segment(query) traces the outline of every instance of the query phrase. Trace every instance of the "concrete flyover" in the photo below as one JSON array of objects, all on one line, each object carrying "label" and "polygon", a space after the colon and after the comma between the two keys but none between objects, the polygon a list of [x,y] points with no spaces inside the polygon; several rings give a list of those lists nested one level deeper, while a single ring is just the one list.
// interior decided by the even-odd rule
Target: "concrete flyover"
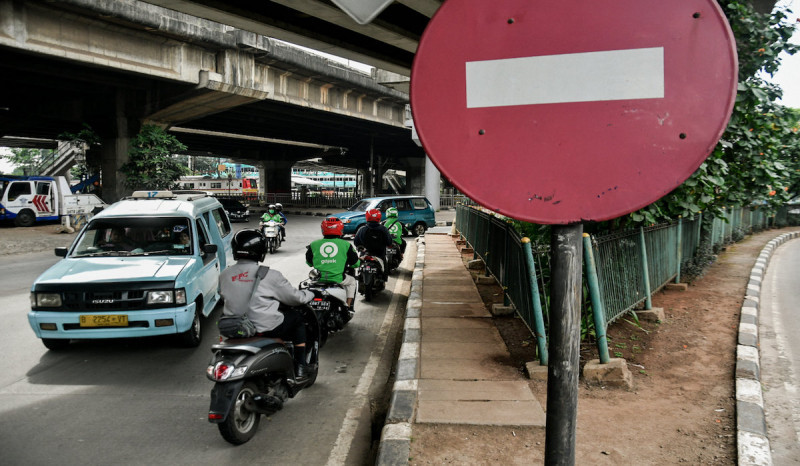
[{"label": "concrete flyover", "polygon": [[102,165],[106,200],[113,201],[126,193],[118,169],[127,159],[128,142],[144,123],[154,123],[169,129],[195,154],[213,154],[261,165],[273,173],[270,190],[289,190],[289,167],[297,160],[320,156],[334,164],[367,170],[370,166],[403,169],[419,179],[411,187],[421,192],[425,162],[423,150],[411,141],[410,130],[406,128],[408,95],[380,84],[371,76],[265,36],[134,0],[99,2],[91,0],[66,0],[58,2],[0,0],[0,136],[55,139],[60,133],[79,131],[84,123],[90,125],[102,139],[102,146],[87,153],[88,162]]}]

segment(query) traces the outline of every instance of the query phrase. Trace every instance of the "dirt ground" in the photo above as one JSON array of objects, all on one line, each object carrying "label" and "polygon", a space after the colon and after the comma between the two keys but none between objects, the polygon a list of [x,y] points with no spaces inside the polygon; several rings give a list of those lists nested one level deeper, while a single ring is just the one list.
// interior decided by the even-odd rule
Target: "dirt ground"
[{"label": "dirt ground", "polygon": [[69,246],[76,237],[76,233],[61,233],[62,228],[59,222],[49,222],[25,228],[14,227],[11,222],[0,225],[0,256],[43,251],[53,251],[55,247]]},{"label": "dirt ground", "polygon": [[[588,384],[580,377],[576,445],[576,465],[595,465],[736,464],[735,355],[739,314],[749,275],[756,258],[766,243],[781,234],[782,230],[770,230],[747,237],[739,243],[729,246],[705,272],[691,283],[687,291],[661,291],[652,296],[652,305],[664,309],[666,318],[661,322],[636,322],[628,316],[612,323],[608,329],[608,345],[611,357],[624,357],[634,378],[634,389],[628,390]],[[414,424],[409,465],[443,464],[543,464],[546,432],[544,428]],[[511,354],[509,362],[523,372],[526,362],[535,360],[535,342],[519,318],[494,318]],[[500,286],[478,286],[487,304],[503,301]],[[587,361],[598,358],[594,341],[581,344],[581,368]],[[546,381],[529,381],[532,391],[546,410]]]}]

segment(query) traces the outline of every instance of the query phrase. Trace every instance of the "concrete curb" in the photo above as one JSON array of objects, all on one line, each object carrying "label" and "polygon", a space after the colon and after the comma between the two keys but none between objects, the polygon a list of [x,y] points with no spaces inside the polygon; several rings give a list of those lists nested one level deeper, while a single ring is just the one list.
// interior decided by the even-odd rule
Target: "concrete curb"
[{"label": "concrete curb", "polygon": [[736,378],[737,439],[738,465],[743,466],[761,465],[768,466],[773,465],[767,432],[760,378],[760,362],[758,332],[758,315],[760,308],[761,285],[772,255],[777,247],[789,240],[800,237],[800,232],[782,234],[770,241],[762,250],[751,272],[744,301],[741,308],[737,350]]},{"label": "concrete curb", "polygon": [[409,460],[412,428],[417,401],[421,330],[420,325],[420,316],[422,304],[423,270],[425,259],[425,247],[424,236],[417,238],[417,258],[412,276],[411,287],[407,303],[403,337],[397,365],[395,382],[393,387],[386,419],[382,432],[375,465],[390,466],[408,465]]}]

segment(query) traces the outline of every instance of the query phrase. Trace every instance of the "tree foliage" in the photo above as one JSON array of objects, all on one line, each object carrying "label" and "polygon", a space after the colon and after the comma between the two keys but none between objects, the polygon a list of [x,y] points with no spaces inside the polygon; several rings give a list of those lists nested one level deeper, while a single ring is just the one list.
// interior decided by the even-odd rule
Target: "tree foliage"
[{"label": "tree foliage", "polygon": [[720,0],[720,4],[728,19],[736,39],[739,67],[737,96],[731,119],[720,141],[705,162],[684,183],[662,199],[628,216],[634,222],[653,223],[682,216],[690,217],[701,211],[720,216],[724,206],[764,204],[769,208],[779,206],[798,194],[800,175],[800,141],[798,137],[798,111],[784,107],[775,101],[782,96],[782,90],[765,79],[765,75],[772,75],[780,68],[780,53],[795,54],[800,48],[788,42],[797,25],[786,22],[786,11],[778,11],[770,15],[756,13],[748,2]]},{"label": "tree foliage", "polygon": [[172,188],[177,180],[188,172],[187,168],[179,162],[173,154],[186,150],[186,146],[160,127],[153,125],[144,125],[141,130],[131,142],[129,154],[129,161],[120,168],[120,172],[126,176],[125,186],[133,190],[163,190]]},{"label": "tree foliage", "polygon": [[46,149],[20,148],[10,148],[10,154],[4,155],[0,154],[0,159],[3,159],[15,167],[11,175],[36,175],[38,166],[41,160],[53,151]]}]

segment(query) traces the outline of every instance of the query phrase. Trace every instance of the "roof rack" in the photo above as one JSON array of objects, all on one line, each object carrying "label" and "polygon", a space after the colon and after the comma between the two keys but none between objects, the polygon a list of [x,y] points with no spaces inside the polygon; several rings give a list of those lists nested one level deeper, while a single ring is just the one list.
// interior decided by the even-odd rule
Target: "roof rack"
[{"label": "roof rack", "polygon": [[213,197],[209,192],[197,190],[173,190],[172,193],[176,194],[189,195],[186,199],[190,201],[206,197]]},{"label": "roof rack", "polygon": [[209,193],[204,191],[190,190],[163,190],[145,191],[134,191],[131,196],[124,197],[123,199],[130,200],[130,199],[139,200],[155,199],[168,200],[175,200],[179,199],[179,195],[182,196],[181,200],[191,201],[207,197],[211,197]]}]

